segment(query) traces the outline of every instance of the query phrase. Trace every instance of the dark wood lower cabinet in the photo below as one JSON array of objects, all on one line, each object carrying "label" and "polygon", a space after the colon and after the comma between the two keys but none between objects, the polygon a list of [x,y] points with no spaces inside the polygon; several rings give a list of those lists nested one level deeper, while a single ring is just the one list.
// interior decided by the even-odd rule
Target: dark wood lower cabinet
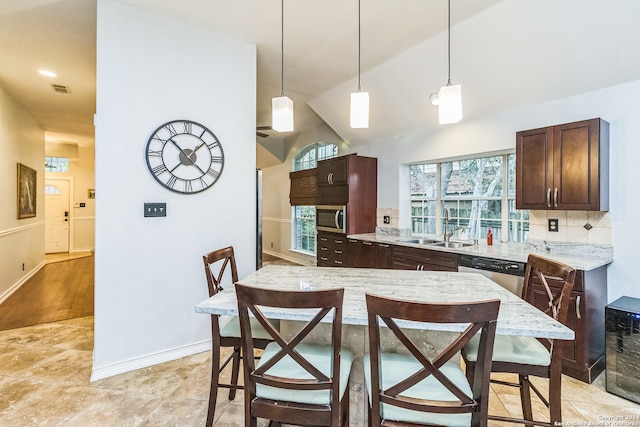
[{"label": "dark wood lower cabinet", "polygon": [[[567,375],[585,382],[590,383],[605,369],[605,345],[604,308],[607,303],[607,288],[606,265],[597,269],[589,271],[577,271],[576,280],[571,296],[568,317],[568,326],[575,332],[575,340],[563,342],[563,373]],[[536,300],[535,306],[542,310],[546,308],[547,297],[542,285],[534,285],[534,293],[539,294],[540,298]],[[553,287],[553,283],[548,283]]]},{"label": "dark wood lower cabinet", "polygon": [[392,246],[390,260],[392,269],[404,269],[434,271],[458,271],[458,254],[431,250],[401,246]]},{"label": "dark wood lower cabinet", "polygon": [[348,247],[347,239],[345,234],[326,232],[317,232],[317,266],[347,267],[349,262]]},{"label": "dark wood lower cabinet", "polygon": [[349,253],[349,267],[356,268],[381,268],[379,269],[391,268],[390,257],[391,245],[382,243],[353,239],[348,239]]}]

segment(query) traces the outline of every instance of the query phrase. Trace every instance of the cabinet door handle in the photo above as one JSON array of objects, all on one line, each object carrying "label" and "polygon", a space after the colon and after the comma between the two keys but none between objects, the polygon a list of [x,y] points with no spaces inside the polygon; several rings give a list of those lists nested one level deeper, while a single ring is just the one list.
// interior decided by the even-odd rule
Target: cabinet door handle
[{"label": "cabinet door handle", "polygon": [[329,259],[326,257],[321,257],[320,259],[323,261],[327,261]]},{"label": "cabinet door handle", "polygon": [[548,188],[547,191],[547,207],[551,207],[551,203],[550,199],[551,193],[551,188]]},{"label": "cabinet door handle", "polygon": [[343,262],[336,260],[333,262],[336,264],[342,265],[343,263]]},{"label": "cabinet door handle", "polygon": [[320,250],[322,251],[326,251],[329,249],[326,247],[321,247]]},{"label": "cabinet door handle", "polygon": [[331,172],[330,174],[329,172],[328,178],[328,182],[329,184],[333,184],[333,172]]},{"label": "cabinet door handle", "polygon": [[371,242],[364,241],[362,242],[364,246],[365,245],[371,246],[373,243]]},{"label": "cabinet door handle", "polygon": [[387,244],[381,244],[379,242],[378,246],[380,247],[387,248],[390,246]]},{"label": "cabinet door handle", "polygon": [[581,299],[581,295],[578,295],[576,299],[576,317],[579,319],[581,319],[580,305]]},{"label": "cabinet door handle", "polygon": [[558,208],[558,189],[557,186],[554,190],[554,207]]},{"label": "cabinet door handle", "polygon": [[340,250],[334,250],[334,253],[337,254],[341,254],[344,252]]},{"label": "cabinet door handle", "polygon": [[418,265],[416,266],[416,270],[420,270],[420,267],[422,266]]},{"label": "cabinet door handle", "polygon": [[321,241],[325,241],[325,242],[329,240],[326,238],[321,237],[320,239]]},{"label": "cabinet door handle", "polygon": [[337,240],[337,239],[333,241],[337,244],[342,244],[343,242],[343,240]]}]

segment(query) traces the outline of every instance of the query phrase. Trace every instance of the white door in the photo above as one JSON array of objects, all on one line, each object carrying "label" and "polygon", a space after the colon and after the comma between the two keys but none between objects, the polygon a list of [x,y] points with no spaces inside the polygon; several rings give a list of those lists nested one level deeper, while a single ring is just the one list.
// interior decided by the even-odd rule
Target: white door
[{"label": "white door", "polygon": [[47,179],[45,182],[45,252],[50,253],[69,252],[69,217],[70,213],[69,198],[69,180],[61,180]]}]

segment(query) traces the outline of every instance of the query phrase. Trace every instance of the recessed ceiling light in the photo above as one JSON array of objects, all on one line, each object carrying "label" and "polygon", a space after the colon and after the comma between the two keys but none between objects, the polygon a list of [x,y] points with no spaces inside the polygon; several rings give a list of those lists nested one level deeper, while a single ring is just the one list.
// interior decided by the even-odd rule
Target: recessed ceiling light
[{"label": "recessed ceiling light", "polygon": [[51,71],[45,70],[39,70],[39,73],[42,75],[49,77],[57,77],[57,74]]}]

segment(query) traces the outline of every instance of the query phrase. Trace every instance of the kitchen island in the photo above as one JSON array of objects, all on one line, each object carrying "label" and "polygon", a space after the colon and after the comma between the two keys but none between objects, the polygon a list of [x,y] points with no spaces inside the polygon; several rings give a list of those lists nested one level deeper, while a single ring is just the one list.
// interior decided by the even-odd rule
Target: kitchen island
[{"label": "kitchen island", "polygon": [[[320,267],[297,267],[269,265],[238,281],[244,285],[286,290],[306,290],[336,288],[344,288],[343,319],[343,344],[354,351],[354,360],[350,380],[350,425],[366,425],[367,399],[364,384],[362,359],[367,347],[366,327],[367,319],[365,292],[395,298],[428,303],[450,303],[494,299],[500,299],[501,305],[497,323],[496,334],[543,337],[566,340],[573,340],[574,332],[479,273],[440,272]],[[432,353],[429,349],[440,349],[449,342],[448,334],[461,332],[461,325],[439,324],[420,324],[399,320],[398,325],[406,329],[414,329],[414,339],[419,339],[426,354]],[[230,287],[196,305],[196,312],[217,315],[237,315],[238,311],[235,290]],[[310,320],[315,313],[263,307],[263,312],[267,317],[281,319],[281,334],[291,336],[299,329],[300,321]],[[312,337],[317,342],[326,343],[330,334],[317,331]],[[394,346],[390,339],[386,345]]]}]

